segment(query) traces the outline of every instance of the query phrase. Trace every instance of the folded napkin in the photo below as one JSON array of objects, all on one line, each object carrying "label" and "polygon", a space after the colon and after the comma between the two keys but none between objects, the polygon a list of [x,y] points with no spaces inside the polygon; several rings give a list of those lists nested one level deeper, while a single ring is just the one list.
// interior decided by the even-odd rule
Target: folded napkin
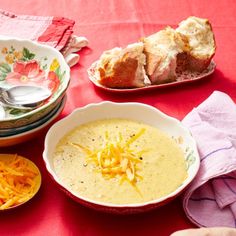
[{"label": "folded napkin", "polygon": [[195,179],[187,190],[184,195],[183,206],[188,218],[194,223],[199,226],[212,227],[220,226],[229,227],[236,227],[236,107],[234,103],[228,95],[219,91],[215,91],[209,98],[196,108],[191,111],[183,120],[183,124],[189,128],[197,143],[201,161],[200,169]]},{"label": "folded napkin", "polygon": [[61,51],[70,67],[74,65],[79,61],[79,55],[75,53],[79,51],[82,47],[87,46],[88,40],[84,37],[80,37],[73,35],[73,31],[74,21],[63,17],[59,17],[47,16],[49,17],[41,16],[17,15],[0,9],[0,33],[1,37],[15,37],[19,38],[32,40],[37,41],[41,43],[49,45]]}]

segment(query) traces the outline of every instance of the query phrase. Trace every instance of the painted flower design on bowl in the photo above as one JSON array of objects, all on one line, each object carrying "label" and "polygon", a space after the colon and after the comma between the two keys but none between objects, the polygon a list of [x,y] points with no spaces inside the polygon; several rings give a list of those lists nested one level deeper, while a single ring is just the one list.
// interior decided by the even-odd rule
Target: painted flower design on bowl
[{"label": "painted flower design on bowl", "polygon": [[10,107],[3,104],[1,105],[0,116],[0,128],[10,128],[17,127],[34,122],[48,113],[60,102],[68,87],[70,79],[70,69],[63,57],[57,50],[51,47],[28,40],[12,39],[0,39],[1,44],[0,51],[0,87],[7,89],[19,85],[33,85],[45,87],[51,91],[52,95],[38,107],[32,110],[23,110]]},{"label": "painted flower design on bowl", "polygon": [[[6,80],[4,81],[9,84],[14,86],[19,85],[34,85],[46,87],[52,91],[52,93],[56,92],[60,84],[60,80],[63,76],[60,70],[60,65],[57,59],[55,57],[50,65],[48,73],[46,72],[47,64],[41,67],[42,62],[35,59],[35,54],[28,49],[24,47],[22,51],[17,51],[12,45],[9,49],[5,47],[0,51],[5,55],[5,62],[0,63],[0,72],[1,70],[0,81]],[[48,58],[43,58],[44,62]]]},{"label": "painted flower design on bowl", "polygon": [[52,92],[56,91],[60,83],[60,81],[57,74],[53,71],[49,71],[47,75],[44,70],[41,69],[39,63],[34,60],[33,60],[25,62],[23,61],[16,61],[13,66],[13,71],[8,74],[7,75],[5,79],[7,83],[14,85],[25,85],[23,84],[32,85],[36,85],[45,87],[49,88]]}]

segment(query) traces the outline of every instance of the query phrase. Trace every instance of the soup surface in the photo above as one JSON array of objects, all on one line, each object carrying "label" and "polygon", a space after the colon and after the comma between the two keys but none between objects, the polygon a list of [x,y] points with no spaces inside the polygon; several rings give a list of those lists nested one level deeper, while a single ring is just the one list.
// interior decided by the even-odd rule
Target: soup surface
[{"label": "soup surface", "polygon": [[161,131],[156,128],[143,123],[132,120],[120,119],[107,119],[90,122],[79,126],[64,136],[58,143],[53,156],[53,162],[56,173],[59,178],[70,190],[79,195],[88,199],[106,203],[121,204],[141,203],[160,198],[169,194],[178,188],[187,177],[187,168],[183,152],[173,139]]}]

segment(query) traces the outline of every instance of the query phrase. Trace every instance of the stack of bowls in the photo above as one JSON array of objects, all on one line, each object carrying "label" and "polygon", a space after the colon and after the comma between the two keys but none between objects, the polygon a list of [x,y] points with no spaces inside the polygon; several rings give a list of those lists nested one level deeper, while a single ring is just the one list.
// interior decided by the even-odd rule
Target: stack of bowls
[{"label": "stack of bowls", "polygon": [[63,57],[57,50],[51,47],[26,40],[12,39],[0,39],[0,87],[4,89],[8,89],[12,87],[26,85],[45,87],[51,91],[51,96],[34,109],[30,110],[17,109],[0,103],[0,147],[13,145],[28,140],[36,135],[53,121],[60,113],[64,107],[66,98],[65,94],[69,84],[70,78],[70,69]]}]

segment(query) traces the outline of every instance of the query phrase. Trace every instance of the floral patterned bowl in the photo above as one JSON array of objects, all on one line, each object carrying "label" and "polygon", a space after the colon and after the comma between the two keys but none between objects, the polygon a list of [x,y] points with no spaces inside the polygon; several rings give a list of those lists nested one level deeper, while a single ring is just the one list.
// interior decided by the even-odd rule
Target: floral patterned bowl
[{"label": "floral patterned bowl", "polygon": [[53,110],[60,101],[65,93],[70,81],[70,69],[63,57],[57,50],[51,47],[27,40],[13,39],[0,39],[0,87],[7,89],[19,85],[33,85],[45,87],[52,91],[52,96],[34,110],[26,111],[18,109],[6,107],[0,107],[0,129],[6,129],[18,127],[26,125],[38,120]]},{"label": "floral patterned bowl", "polygon": [[[153,107],[140,103],[123,103],[104,102],[96,104],[90,104],[82,108],[79,108],[73,111],[70,115],[54,124],[49,130],[45,139],[45,148],[43,153],[43,157],[47,170],[60,189],[67,193],[69,197],[80,203],[93,209],[118,214],[127,214],[143,212],[156,208],[170,201],[182,192],[191,182],[197,173],[200,165],[200,160],[195,141],[187,128],[184,127],[180,121],[165,114]],[[53,161],[53,154],[57,144],[61,138],[76,127],[88,122],[108,118],[119,118],[130,119],[146,123],[159,129],[171,137],[183,150],[186,163],[188,176],[178,188],[167,195],[157,199],[142,203],[125,204],[121,205],[103,202],[84,197],[78,192],[76,192],[70,188],[63,179],[58,176],[55,169]]]}]

